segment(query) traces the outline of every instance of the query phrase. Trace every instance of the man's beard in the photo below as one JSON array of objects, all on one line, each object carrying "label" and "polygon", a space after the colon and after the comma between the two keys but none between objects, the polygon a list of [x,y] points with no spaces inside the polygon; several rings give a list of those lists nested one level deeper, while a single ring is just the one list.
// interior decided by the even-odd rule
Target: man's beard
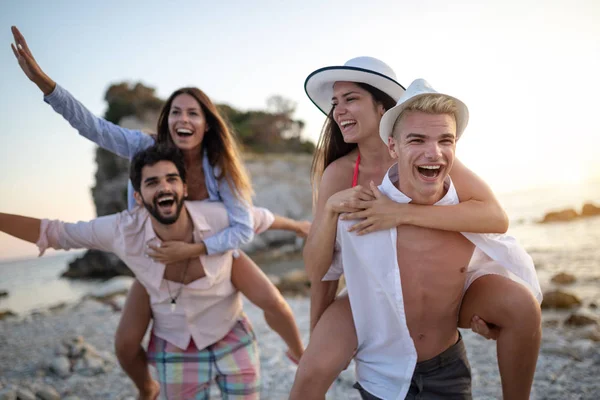
[{"label": "man's beard", "polygon": [[164,225],[170,225],[176,222],[180,214],[183,207],[184,200],[179,198],[175,193],[172,193],[176,206],[176,210],[174,215],[166,217],[162,216],[160,213],[158,205],[158,198],[165,193],[158,193],[153,199],[152,203],[148,203],[142,198],[144,206],[151,215],[160,223]]}]

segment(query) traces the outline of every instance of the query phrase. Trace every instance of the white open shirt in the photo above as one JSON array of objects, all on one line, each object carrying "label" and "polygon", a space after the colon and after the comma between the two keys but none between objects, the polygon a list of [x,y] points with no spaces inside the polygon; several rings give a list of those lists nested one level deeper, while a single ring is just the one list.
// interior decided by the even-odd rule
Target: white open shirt
[{"label": "white open shirt", "polygon": [[[358,349],[355,357],[357,380],[366,391],[382,399],[404,399],[409,389],[417,358],[417,353],[407,326],[396,249],[397,232],[395,228],[389,230],[374,232],[360,237],[346,230],[356,222],[339,220],[338,225],[333,263],[323,280],[337,280],[344,272],[358,339]],[[542,293],[532,259],[513,237],[503,234],[480,234],[461,233],[476,246],[468,268],[466,287],[478,277],[488,274],[500,274],[525,285],[541,304]],[[397,165],[393,165],[388,171],[379,189],[382,193],[398,203],[408,203],[412,200],[397,189],[396,184],[398,180]],[[460,201],[450,178],[448,176],[448,192],[436,205],[453,205]]]}]

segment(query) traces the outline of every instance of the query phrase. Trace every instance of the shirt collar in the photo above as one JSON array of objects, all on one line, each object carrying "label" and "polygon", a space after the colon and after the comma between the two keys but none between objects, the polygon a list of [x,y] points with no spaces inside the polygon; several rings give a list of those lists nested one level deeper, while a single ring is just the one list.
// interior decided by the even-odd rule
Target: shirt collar
[{"label": "shirt collar", "polygon": [[[396,185],[399,180],[397,162],[389,168],[384,178],[382,183],[379,187],[380,191],[392,200],[399,203],[408,203],[412,201],[412,199],[399,190]],[[448,205],[457,204],[459,201],[456,191],[450,176],[446,177],[445,185],[449,187],[442,199],[435,203],[435,205]]]}]

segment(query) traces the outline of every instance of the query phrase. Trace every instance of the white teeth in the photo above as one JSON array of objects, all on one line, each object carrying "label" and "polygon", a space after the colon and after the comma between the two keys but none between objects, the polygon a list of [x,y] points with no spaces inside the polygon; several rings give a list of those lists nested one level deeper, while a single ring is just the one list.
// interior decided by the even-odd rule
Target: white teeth
[{"label": "white teeth", "polygon": [[434,165],[426,165],[422,166],[419,166],[419,168],[434,170],[436,170],[440,169],[440,166],[438,165],[432,166]]},{"label": "white teeth", "polygon": [[344,127],[351,124],[356,123],[356,121],[354,120],[347,120],[345,121],[341,121],[340,124],[343,128]]},{"label": "white teeth", "polygon": [[158,201],[159,203],[167,201],[174,201],[174,196],[170,195],[159,198]]},{"label": "white teeth", "polygon": [[177,129],[177,133],[193,134],[192,133],[192,131],[188,129],[184,129],[180,128],[181,129]]}]

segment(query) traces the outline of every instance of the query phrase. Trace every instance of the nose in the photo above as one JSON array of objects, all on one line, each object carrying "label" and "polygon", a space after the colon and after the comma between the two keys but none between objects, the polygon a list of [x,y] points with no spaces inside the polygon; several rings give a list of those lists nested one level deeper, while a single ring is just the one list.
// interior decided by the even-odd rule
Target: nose
[{"label": "nose", "polygon": [[340,103],[335,106],[333,113],[333,119],[337,121],[339,116],[343,115],[345,114],[347,110],[345,106],[341,101]]},{"label": "nose", "polygon": [[442,154],[441,149],[437,142],[433,142],[435,143],[431,143],[426,147],[425,152],[425,156],[428,160],[433,161],[438,160],[441,158]]}]

